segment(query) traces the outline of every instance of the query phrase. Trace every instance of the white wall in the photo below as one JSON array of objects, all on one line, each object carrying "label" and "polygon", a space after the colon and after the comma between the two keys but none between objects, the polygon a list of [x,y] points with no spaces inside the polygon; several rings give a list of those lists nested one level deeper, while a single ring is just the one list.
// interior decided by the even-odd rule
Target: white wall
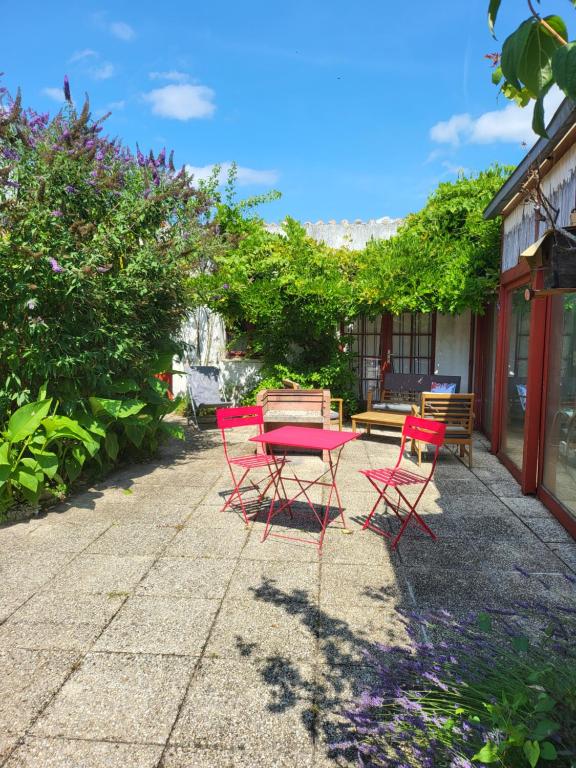
[{"label": "white wall", "polygon": [[436,322],[436,333],[435,372],[442,375],[461,375],[461,392],[472,391],[469,378],[470,335],[471,317],[470,311],[466,310],[463,314],[455,316],[438,314]]}]

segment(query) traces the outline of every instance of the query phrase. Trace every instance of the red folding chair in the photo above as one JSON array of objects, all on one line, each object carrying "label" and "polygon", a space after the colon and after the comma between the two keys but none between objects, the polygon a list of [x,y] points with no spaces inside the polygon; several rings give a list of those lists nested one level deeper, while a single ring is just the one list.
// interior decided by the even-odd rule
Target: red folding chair
[{"label": "red folding chair", "polygon": [[[239,456],[230,456],[226,435],[227,430],[235,428],[256,425],[260,435],[263,431],[263,411],[261,406],[246,406],[244,407],[222,408],[216,409],[217,425],[221,432],[225,456],[234,485],[233,491],[228,497],[221,511],[233,506],[233,501],[237,497],[245,523],[249,524],[247,505],[252,506],[250,502],[244,500],[242,493],[242,484],[251,470],[264,468],[268,470],[267,484],[261,492],[258,484],[248,479],[251,486],[259,493],[256,504],[256,513],[254,519],[257,517],[261,502],[271,485],[281,485],[285,495],[281,473],[285,460],[277,461],[273,456],[260,452]],[[233,467],[243,470],[241,476],[238,480]]]},{"label": "red folding chair", "polygon": [[[412,518],[435,540],[436,536],[416,512],[416,508],[433,475],[440,449],[444,441],[446,424],[413,416],[407,416],[402,431],[402,439],[398,460],[393,468],[359,470],[366,476],[378,493],[378,498],[361,529],[368,528],[392,540],[392,549],[396,547],[408,524]],[[400,468],[407,439],[420,441],[436,446],[432,464],[428,477]],[[400,530],[395,537],[370,522],[381,500],[393,510],[401,522]],[[401,486],[422,484],[422,489],[412,504],[401,491]],[[389,493],[394,490],[398,493],[398,499],[393,499]],[[405,508],[401,507],[404,502]]]}]

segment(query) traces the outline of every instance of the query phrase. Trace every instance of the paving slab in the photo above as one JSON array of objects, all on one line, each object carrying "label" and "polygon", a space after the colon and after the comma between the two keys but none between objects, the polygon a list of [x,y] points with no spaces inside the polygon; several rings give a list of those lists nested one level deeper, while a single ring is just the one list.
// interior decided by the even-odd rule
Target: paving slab
[{"label": "paving slab", "polygon": [[175,557],[163,557],[156,561],[149,572],[136,589],[136,595],[147,595],[218,599],[223,597],[233,574],[236,560],[228,560],[204,559],[196,560],[191,558]]},{"label": "paving slab", "polygon": [[195,662],[190,658],[170,656],[91,653],[84,658],[80,667],[59,691],[32,729],[33,735],[51,737],[156,744],[164,744],[175,720]]},{"label": "paving slab", "polygon": [[160,768],[295,768],[312,768],[313,764],[312,748],[301,750],[294,754],[272,754],[254,749],[249,749],[245,751],[213,749],[199,749],[184,747],[172,747],[166,750]]},{"label": "paving slab", "polygon": [[152,557],[146,556],[124,555],[126,556],[98,554],[82,554],[61,571],[57,578],[51,581],[49,587],[51,592],[63,593],[68,592],[76,592],[110,594],[130,592],[150,568],[154,561]]},{"label": "paving slab", "polygon": [[126,522],[112,525],[86,549],[86,554],[125,555],[139,555],[143,556],[158,554],[170,541],[176,534],[176,529],[168,526],[148,525],[141,523]]},{"label": "paving slab", "polygon": [[162,754],[162,747],[157,746],[60,739],[51,739],[27,737],[5,764],[3,768],[128,768],[156,768]]},{"label": "paving slab", "polygon": [[240,750],[254,760],[254,765],[264,764],[263,759],[267,757],[272,765],[274,759],[292,757],[294,765],[300,765],[297,759],[311,757],[313,748],[312,733],[312,689],[313,673],[312,666],[279,658],[255,664],[252,660],[206,659],[196,672],[170,739],[170,745],[193,747],[197,749]]},{"label": "paving slab", "polygon": [[398,582],[398,577],[391,563],[369,565],[334,562],[323,560],[321,567],[321,578],[320,605],[324,610],[327,606],[336,605],[372,608],[379,605],[391,609],[400,601],[402,593],[402,587]]},{"label": "paving slab", "polygon": [[100,633],[102,628],[91,624],[75,624],[44,622],[19,622],[9,621],[0,626],[0,648],[16,648],[36,650],[51,650],[55,649],[75,651],[87,650],[93,643]]},{"label": "paving slab", "polygon": [[104,651],[138,653],[187,655],[196,656],[200,655],[206,642],[219,605],[218,601],[212,600],[168,597],[134,596],[128,599],[95,644],[95,650]]},{"label": "paving slab", "polygon": [[270,561],[252,560],[242,557],[236,567],[226,596],[231,600],[248,601],[252,599],[272,599],[276,596],[289,594],[292,600],[311,601],[316,601],[318,597],[319,585],[319,562],[307,562],[299,563],[297,569],[285,561]]},{"label": "paving slab", "polygon": [[47,591],[39,593],[33,596],[14,613],[11,618],[11,622],[51,622],[65,624],[91,624],[103,627],[119,609],[125,597],[112,594],[97,595],[64,593]]},{"label": "paving slab", "polygon": [[58,689],[73,668],[78,658],[78,653],[69,651],[42,651],[0,647],[0,733],[19,733],[28,727],[32,720]]},{"label": "paving slab", "polygon": [[239,555],[248,537],[247,531],[243,535],[237,530],[234,535],[214,535],[214,529],[205,529],[198,527],[186,527],[178,532],[166,549],[165,556],[172,557],[182,556],[198,558],[200,557],[233,559]]}]

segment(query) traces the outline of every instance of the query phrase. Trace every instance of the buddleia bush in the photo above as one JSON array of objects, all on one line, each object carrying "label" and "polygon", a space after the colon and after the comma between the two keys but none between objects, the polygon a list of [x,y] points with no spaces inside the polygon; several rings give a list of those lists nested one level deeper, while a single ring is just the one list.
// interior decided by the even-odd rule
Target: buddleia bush
[{"label": "buddleia bush", "polygon": [[155,370],[154,361],[177,351],[176,341],[187,306],[185,283],[210,236],[211,199],[206,191],[196,189],[185,169],[175,170],[172,154],[132,151],[104,133],[105,119],[92,119],[88,99],[78,110],[72,101],[69,84],[65,81],[66,106],[54,118],[22,107],[20,93],[14,98],[0,88],[0,422],[18,406],[32,400],[45,381],[50,394],[62,401],[110,393],[110,386],[126,378],[142,382]]}]

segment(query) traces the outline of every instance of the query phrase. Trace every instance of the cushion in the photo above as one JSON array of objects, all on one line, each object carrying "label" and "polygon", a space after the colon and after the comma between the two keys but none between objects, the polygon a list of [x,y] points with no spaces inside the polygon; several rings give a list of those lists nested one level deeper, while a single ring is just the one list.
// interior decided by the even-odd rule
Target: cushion
[{"label": "cushion", "polygon": [[333,419],[339,419],[339,412],[337,411],[331,410],[330,413],[330,418]]},{"label": "cushion", "polygon": [[377,403],[372,406],[374,411],[385,412],[399,413],[403,413],[410,414],[412,411],[412,404],[408,403],[403,403],[386,402],[382,403]]},{"label": "cushion", "polygon": [[283,422],[294,423],[323,423],[323,416],[321,412],[317,411],[305,411],[301,410],[297,411],[283,410],[270,410],[263,414],[263,419],[265,423]]},{"label": "cushion", "polygon": [[456,383],[439,382],[431,380],[431,392],[438,394],[443,393],[452,394],[456,393]]}]

